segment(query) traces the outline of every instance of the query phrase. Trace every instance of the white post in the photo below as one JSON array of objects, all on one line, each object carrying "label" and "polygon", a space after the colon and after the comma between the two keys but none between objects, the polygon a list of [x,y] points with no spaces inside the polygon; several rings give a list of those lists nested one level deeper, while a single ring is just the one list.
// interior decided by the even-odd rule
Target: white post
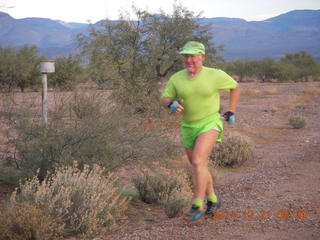
[{"label": "white post", "polygon": [[48,124],[48,98],[47,79],[47,73],[51,73],[55,72],[55,66],[53,61],[42,61],[44,62],[40,62],[40,71],[42,74],[42,118],[44,126],[47,128]]},{"label": "white post", "polygon": [[42,111],[43,123],[46,128],[48,125],[48,99],[47,82],[47,75],[46,73],[42,73]]}]

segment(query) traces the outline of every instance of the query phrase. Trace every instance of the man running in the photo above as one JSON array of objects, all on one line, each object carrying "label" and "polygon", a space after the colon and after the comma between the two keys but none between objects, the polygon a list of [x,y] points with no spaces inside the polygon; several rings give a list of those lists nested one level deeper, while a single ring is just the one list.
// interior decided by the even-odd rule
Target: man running
[{"label": "man running", "polygon": [[[194,186],[194,200],[190,211],[184,217],[184,219],[193,221],[205,216],[212,217],[216,209],[220,208],[220,202],[214,191],[213,180],[208,168],[208,157],[212,151],[216,142],[221,142],[221,138],[223,134],[223,124],[219,113],[220,103],[220,99],[219,90],[230,91],[230,100],[228,110],[222,117],[231,124],[234,120],[239,94],[239,87],[236,81],[227,74],[221,70],[210,68],[203,66],[203,62],[205,58],[205,47],[201,42],[191,41],[184,45],[180,54],[183,56],[185,68],[171,76],[161,97],[161,104],[172,111],[177,114],[181,113],[183,117],[181,124],[181,131],[183,143],[189,161],[192,167],[192,179]],[[204,207],[205,196],[207,199],[206,210]]]}]

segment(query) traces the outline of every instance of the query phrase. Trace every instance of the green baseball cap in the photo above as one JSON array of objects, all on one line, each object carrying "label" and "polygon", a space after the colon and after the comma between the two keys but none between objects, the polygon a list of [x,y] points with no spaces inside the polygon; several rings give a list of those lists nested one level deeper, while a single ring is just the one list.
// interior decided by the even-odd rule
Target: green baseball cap
[{"label": "green baseball cap", "polygon": [[202,43],[194,41],[189,41],[184,45],[182,49],[179,53],[180,54],[205,54],[205,47]]}]

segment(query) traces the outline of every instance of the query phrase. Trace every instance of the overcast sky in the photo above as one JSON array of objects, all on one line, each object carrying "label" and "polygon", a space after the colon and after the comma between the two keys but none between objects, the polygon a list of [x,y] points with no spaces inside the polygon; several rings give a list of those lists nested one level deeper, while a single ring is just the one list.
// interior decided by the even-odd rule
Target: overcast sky
[{"label": "overcast sky", "polygon": [[[68,22],[81,22],[86,23],[87,21],[96,22],[103,19],[108,18],[113,20],[118,18],[120,12],[130,11],[133,2],[137,7],[149,10],[151,12],[157,12],[160,8],[168,13],[172,12],[172,6],[175,0],[83,0],[0,0],[0,10],[8,13],[15,18],[37,17],[48,18],[56,20],[62,20]],[[249,21],[256,20],[263,20],[292,10],[301,9],[320,9],[320,0],[181,0],[177,2],[197,13],[203,12],[203,17],[227,17],[242,18]]]}]

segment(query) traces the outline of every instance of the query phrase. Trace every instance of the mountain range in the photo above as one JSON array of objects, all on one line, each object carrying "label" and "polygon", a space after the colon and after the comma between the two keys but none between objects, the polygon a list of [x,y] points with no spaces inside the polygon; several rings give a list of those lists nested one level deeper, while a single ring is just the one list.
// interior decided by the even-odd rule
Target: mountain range
[{"label": "mountain range", "polygon": [[[232,61],[238,59],[259,59],[267,57],[278,58],[282,57],[285,53],[292,52],[305,51],[320,61],[320,10],[296,10],[271,18],[261,21],[248,21],[238,18],[206,18],[196,19],[201,23],[211,23],[215,45],[224,45],[224,51],[220,54],[227,60]],[[50,59],[60,55],[67,55],[75,51],[78,44],[76,37],[78,33],[86,33],[89,28],[89,24],[77,23],[67,23],[62,21],[43,18],[28,18],[16,19],[4,12],[0,12],[0,45],[5,47],[8,46],[19,47],[25,44],[36,45],[39,50],[39,54],[47,57]],[[93,25],[98,28],[100,27],[102,20]]]}]

